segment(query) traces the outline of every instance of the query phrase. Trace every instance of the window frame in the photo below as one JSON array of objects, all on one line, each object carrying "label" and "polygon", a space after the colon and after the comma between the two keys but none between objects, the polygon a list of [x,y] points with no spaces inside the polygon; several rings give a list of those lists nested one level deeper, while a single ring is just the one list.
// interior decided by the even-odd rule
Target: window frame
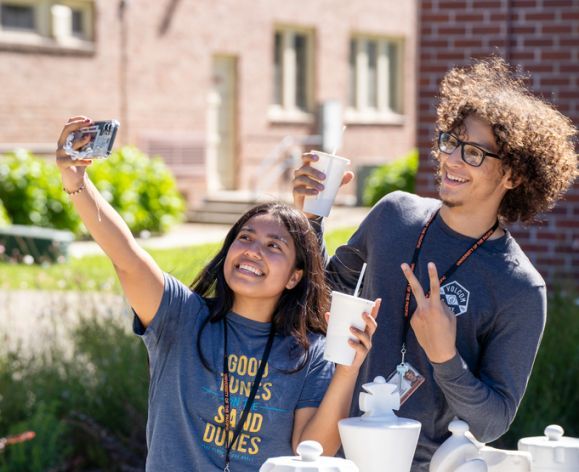
[{"label": "window frame", "polygon": [[[313,110],[314,106],[314,57],[315,31],[311,28],[283,25],[275,25],[273,32],[273,37],[272,86],[271,101],[268,112],[268,118],[273,122],[306,123],[310,124],[314,122]],[[305,38],[305,92],[304,96],[305,106],[301,107],[297,102],[299,93],[297,80],[298,68],[298,60],[295,45],[295,38],[302,34]],[[275,59],[278,52],[276,46],[276,36],[281,35],[280,72],[276,71],[277,64]],[[281,103],[275,103],[278,94],[281,99]]]},{"label": "window frame", "polygon": [[[359,33],[353,33],[350,38],[348,54],[349,85],[347,106],[345,112],[345,122],[355,124],[403,124],[405,120],[403,99],[404,93],[403,73],[405,40],[400,37],[382,36]],[[369,67],[368,46],[371,42],[376,46],[375,69],[375,106],[369,103],[371,93],[369,89],[370,71]]]},{"label": "window frame", "polygon": [[[7,50],[43,52],[58,52],[62,51],[93,54],[95,49],[95,26],[96,8],[94,0],[0,0],[0,4],[29,6],[34,9],[35,21],[35,30],[21,30],[3,27],[0,23],[0,49]],[[70,35],[65,37],[56,37],[54,29],[53,16],[51,9],[53,5],[63,5],[81,12],[82,34],[75,34],[72,30]]]}]

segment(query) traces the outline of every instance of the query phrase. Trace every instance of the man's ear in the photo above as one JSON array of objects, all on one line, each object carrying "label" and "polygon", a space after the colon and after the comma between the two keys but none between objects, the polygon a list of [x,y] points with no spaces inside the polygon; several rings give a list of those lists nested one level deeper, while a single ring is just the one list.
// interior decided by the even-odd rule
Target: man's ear
[{"label": "man's ear", "polygon": [[291,276],[286,285],[286,289],[290,290],[294,288],[300,281],[303,276],[303,270],[294,270],[294,271]]},{"label": "man's ear", "polygon": [[511,190],[515,188],[520,185],[522,179],[519,177],[513,177],[511,168],[504,173],[503,179],[504,185],[507,190]]}]

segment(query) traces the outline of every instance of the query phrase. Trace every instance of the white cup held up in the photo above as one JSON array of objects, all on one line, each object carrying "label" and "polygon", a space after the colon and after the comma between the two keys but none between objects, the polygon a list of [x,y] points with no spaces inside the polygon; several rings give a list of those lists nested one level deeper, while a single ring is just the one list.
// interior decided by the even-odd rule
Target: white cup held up
[{"label": "white cup held up", "polygon": [[324,173],[327,176],[323,182],[324,189],[314,196],[305,196],[303,211],[309,213],[324,217],[329,215],[332,206],[340,186],[345,171],[350,163],[349,159],[319,151],[311,151],[318,156],[318,160],[310,163],[311,167]]}]

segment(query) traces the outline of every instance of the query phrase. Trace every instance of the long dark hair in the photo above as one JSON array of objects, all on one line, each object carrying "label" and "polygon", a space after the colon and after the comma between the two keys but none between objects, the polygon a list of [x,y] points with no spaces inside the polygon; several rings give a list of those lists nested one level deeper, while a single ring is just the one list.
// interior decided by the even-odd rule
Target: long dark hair
[{"label": "long dark hair", "polygon": [[[214,323],[222,321],[233,306],[234,294],[226,282],[223,270],[225,260],[230,247],[247,221],[258,215],[269,214],[277,218],[285,227],[293,239],[296,252],[295,269],[303,270],[303,276],[295,287],[283,291],[275,307],[272,319],[273,327],[277,334],[292,335],[303,352],[307,355],[309,346],[308,332],[325,334],[327,326],[324,315],[329,305],[329,289],[325,281],[324,266],[317,238],[305,216],[294,208],[284,203],[270,202],[254,207],[241,216],[229,231],[219,252],[205,267],[192,283],[190,288],[206,299],[210,310],[210,315],[204,322],[197,336],[197,349],[204,366],[211,370],[201,348],[202,333],[209,322]],[[307,363],[307,356],[301,356],[303,360],[297,371]]]}]

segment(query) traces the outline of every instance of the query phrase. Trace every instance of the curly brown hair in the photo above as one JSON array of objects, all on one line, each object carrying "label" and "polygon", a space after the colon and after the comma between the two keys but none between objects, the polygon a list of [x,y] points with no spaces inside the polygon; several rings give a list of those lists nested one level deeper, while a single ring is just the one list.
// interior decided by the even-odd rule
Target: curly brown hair
[{"label": "curly brown hair", "polygon": [[[577,157],[575,146],[577,131],[571,120],[561,114],[550,104],[532,95],[525,85],[526,77],[516,76],[502,58],[493,57],[488,59],[479,60],[469,67],[458,67],[449,71],[442,80],[440,101],[437,108],[437,126],[440,130],[449,131],[460,129],[468,115],[475,115],[491,124],[504,171],[511,169],[513,180],[519,184],[507,192],[500,205],[498,215],[505,222],[532,222],[538,214],[552,208],[574,181],[577,174]],[[439,163],[439,152],[435,142],[432,150],[435,160]]]}]

